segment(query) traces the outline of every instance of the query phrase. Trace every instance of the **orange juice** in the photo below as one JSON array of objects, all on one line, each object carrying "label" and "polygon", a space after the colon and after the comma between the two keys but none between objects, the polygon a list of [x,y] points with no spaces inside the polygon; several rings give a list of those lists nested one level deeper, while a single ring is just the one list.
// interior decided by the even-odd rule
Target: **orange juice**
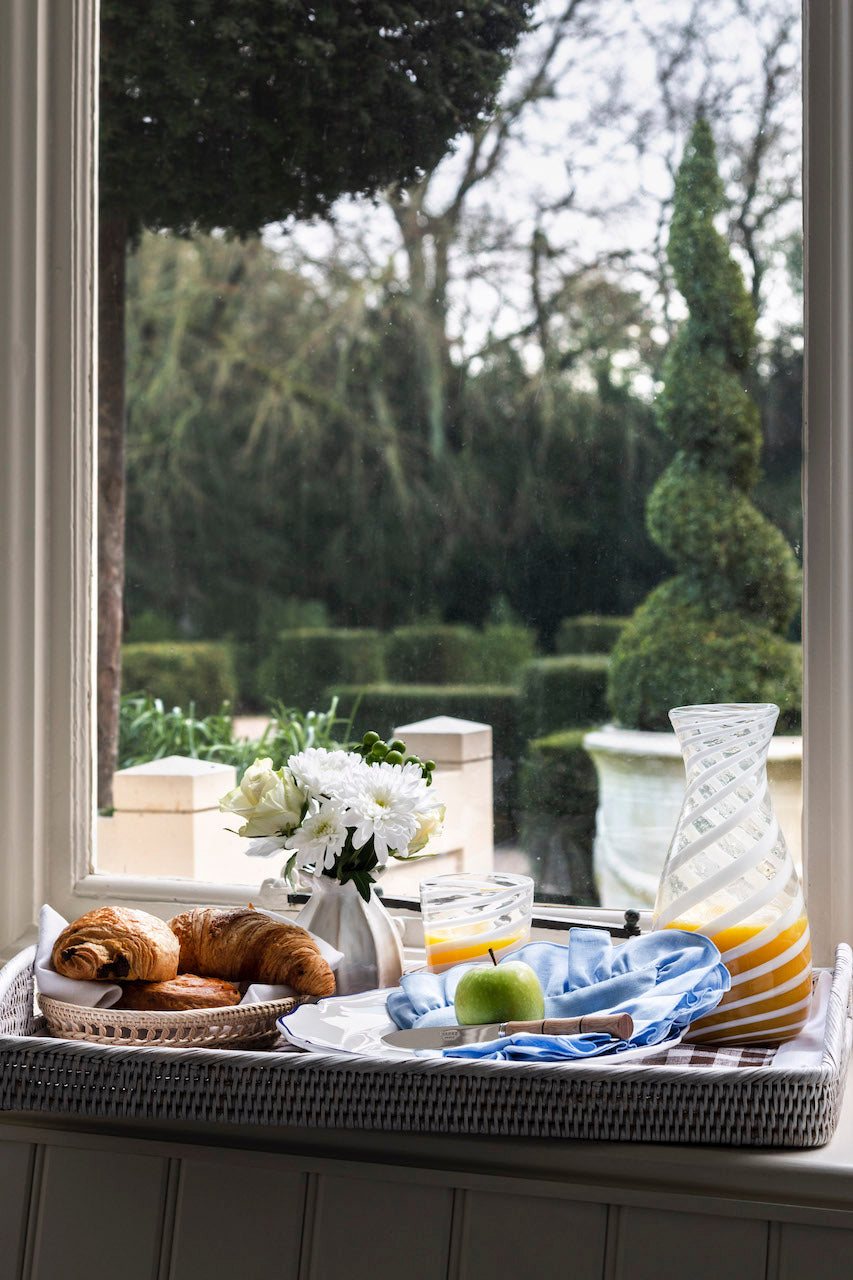
[{"label": "orange juice", "polygon": [[[811,994],[811,952],[807,918],[802,914],[789,927],[778,930],[776,924],[739,924],[712,934],[708,925],[705,930],[721,952],[722,961],[732,976],[732,986],[712,1012],[691,1025],[689,1040],[705,1043],[747,1044],[775,1046],[793,1038],[801,1031],[808,1017]],[[666,927],[695,931],[697,924],[674,921]]]},{"label": "orange juice", "polygon": [[428,967],[434,972],[440,972],[461,963],[487,959],[490,946],[498,960],[508,951],[516,949],[529,940],[530,923],[517,923],[508,930],[500,931],[495,924],[468,925],[464,928],[435,929],[425,933],[425,944]]}]

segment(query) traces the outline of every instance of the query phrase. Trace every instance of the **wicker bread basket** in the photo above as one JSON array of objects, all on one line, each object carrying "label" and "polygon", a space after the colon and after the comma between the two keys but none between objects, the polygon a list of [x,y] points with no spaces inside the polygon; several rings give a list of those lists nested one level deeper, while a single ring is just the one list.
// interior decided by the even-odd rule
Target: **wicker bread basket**
[{"label": "wicker bread basket", "polygon": [[38,1001],[50,1035],[61,1039],[86,1041],[106,1045],[183,1048],[201,1047],[214,1049],[235,1046],[261,1048],[271,1044],[277,1037],[276,1020],[302,1002],[302,998],[290,998],[267,1002],[196,1010],[143,1012],[76,1006],[39,994]]}]

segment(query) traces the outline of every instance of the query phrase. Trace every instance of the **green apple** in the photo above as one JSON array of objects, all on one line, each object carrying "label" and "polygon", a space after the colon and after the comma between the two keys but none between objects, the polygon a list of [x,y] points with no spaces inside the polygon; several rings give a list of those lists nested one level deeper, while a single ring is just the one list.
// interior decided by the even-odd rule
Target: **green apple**
[{"label": "green apple", "polygon": [[465,1025],[512,1021],[530,1021],[544,1019],[544,998],[541,985],[534,970],[524,962],[507,960],[500,964],[480,965],[469,969],[460,977],[455,994],[455,1011],[458,1024]]}]

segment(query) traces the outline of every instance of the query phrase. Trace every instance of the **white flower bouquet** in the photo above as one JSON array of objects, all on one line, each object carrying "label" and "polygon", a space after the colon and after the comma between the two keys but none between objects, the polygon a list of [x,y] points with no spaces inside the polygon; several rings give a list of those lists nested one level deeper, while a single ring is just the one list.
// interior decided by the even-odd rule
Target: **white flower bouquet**
[{"label": "white flower bouquet", "polygon": [[274,770],[272,758],[257,758],[245,773],[239,785],[220,800],[220,809],[246,821],[236,834],[251,840],[250,856],[272,856],[281,849],[291,852],[282,874],[295,888],[299,871],[327,875],[343,883],[353,881],[362,897],[369,901],[375,871],[390,859],[409,860],[421,855],[429,840],[442,831],[445,808],[430,792],[434,763],[407,754],[403,741],[383,742],[377,733],[368,733],[354,751],[311,748],[290,756],[284,766]]}]

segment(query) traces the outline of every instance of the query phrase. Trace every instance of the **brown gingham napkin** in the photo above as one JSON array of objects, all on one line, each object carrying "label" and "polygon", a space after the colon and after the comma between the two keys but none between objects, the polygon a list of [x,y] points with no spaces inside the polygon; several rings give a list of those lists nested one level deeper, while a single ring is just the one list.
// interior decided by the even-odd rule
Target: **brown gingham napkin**
[{"label": "brown gingham napkin", "polygon": [[644,1065],[655,1065],[701,1067],[711,1067],[719,1069],[729,1069],[741,1067],[755,1068],[769,1065],[777,1051],[775,1048],[708,1046],[681,1044],[659,1054],[644,1059]]}]

